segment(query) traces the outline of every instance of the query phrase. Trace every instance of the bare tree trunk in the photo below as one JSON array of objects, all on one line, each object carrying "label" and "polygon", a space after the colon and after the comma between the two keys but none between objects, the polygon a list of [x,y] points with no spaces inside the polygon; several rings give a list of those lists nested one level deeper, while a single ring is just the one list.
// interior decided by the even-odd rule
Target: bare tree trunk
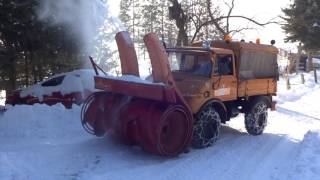
[{"label": "bare tree trunk", "polygon": [[30,57],[31,72],[30,76],[31,74],[31,78],[33,78],[33,84],[37,83],[38,82],[37,79],[37,72],[36,68],[37,64],[34,58],[34,53],[32,48],[30,48],[30,54],[29,58]]},{"label": "bare tree trunk", "polygon": [[38,77],[39,81],[42,81],[44,78],[44,76],[43,73],[44,75],[43,70],[44,72],[42,61],[42,57],[39,57],[38,66]]},{"label": "bare tree trunk", "polygon": [[176,25],[178,29],[178,34],[176,46],[180,46],[182,45],[187,46],[188,44],[188,40],[187,29],[188,31],[187,22],[188,18],[183,9],[182,10],[181,2],[180,4],[178,0],[171,0],[169,1],[173,4],[172,5],[169,9],[170,19],[176,20],[175,21]]},{"label": "bare tree trunk", "polygon": [[9,85],[6,89],[7,93],[10,93],[17,88],[16,83],[16,78],[17,74],[16,69],[16,61],[14,56],[13,58],[11,58],[10,62],[10,66],[9,81]]},{"label": "bare tree trunk", "polygon": [[187,32],[183,29],[179,29],[178,33],[177,42],[176,46],[178,47],[182,46],[186,46],[188,45],[188,41]]}]

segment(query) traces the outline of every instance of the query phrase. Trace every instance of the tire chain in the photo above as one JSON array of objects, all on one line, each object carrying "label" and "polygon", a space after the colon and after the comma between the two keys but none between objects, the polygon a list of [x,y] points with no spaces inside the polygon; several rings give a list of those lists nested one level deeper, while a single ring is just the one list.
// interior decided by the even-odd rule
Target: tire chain
[{"label": "tire chain", "polygon": [[[196,123],[193,128],[194,135],[197,139],[197,140],[201,142],[202,146],[202,147],[206,147],[210,146],[215,142],[217,141],[219,133],[220,123],[220,118],[218,113],[211,107],[207,107],[199,114],[198,118],[197,118],[199,122]],[[213,137],[210,139],[209,139],[204,136],[205,134],[205,129],[204,131],[205,126],[208,126],[213,120],[218,127],[216,128],[216,132],[214,132],[214,137]]]}]

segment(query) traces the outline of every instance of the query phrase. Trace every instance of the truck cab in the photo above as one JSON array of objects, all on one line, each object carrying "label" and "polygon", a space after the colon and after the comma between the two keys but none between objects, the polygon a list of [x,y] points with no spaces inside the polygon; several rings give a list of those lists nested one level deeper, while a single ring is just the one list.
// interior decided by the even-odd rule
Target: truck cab
[{"label": "truck cab", "polygon": [[272,96],[276,95],[278,74],[277,63],[277,48],[270,45],[266,45],[238,42],[215,41],[208,47],[203,47],[196,43],[193,47],[173,48],[167,48],[170,66],[175,83],[190,107],[195,119],[193,139],[193,145],[200,148],[209,146],[215,142],[219,133],[220,124],[227,121],[241,113],[245,113],[245,126],[249,134],[256,135],[262,134],[264,129],[267,124],[267,108],[275,110],[275,103],[272,99]]},{"label": "truck cab", "polygon": [[236,64],[233,52],[227,49],[215,48],[203,49],[205,48],[177,48],[175,49],[167,49],[169,56],[169,60],[174,80],[175,80],[176,84],[191,107],[193,113],[197,113],[203,104],[210,99],[216,99],[222,101],[237,100],[237,87]]}]

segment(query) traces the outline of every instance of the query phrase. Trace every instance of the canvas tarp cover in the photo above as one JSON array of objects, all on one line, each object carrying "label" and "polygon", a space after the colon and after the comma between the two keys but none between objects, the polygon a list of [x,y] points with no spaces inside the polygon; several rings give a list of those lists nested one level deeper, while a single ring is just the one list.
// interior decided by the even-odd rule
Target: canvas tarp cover
[{"label": "canvas tarp cover", "polygon": [[258,79],[269,78],[278,78],[277,53],[263,52],[258,52],[242,50],[241,53],[240,57],[239,72],[239,76],[240,80]]}]

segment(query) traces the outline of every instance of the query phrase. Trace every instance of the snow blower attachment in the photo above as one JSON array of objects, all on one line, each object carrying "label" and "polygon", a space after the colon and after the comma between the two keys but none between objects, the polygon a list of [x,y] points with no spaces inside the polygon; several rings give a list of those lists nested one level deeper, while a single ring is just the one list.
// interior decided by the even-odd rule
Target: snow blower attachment
[{"label": "snow blower attachment", "polygon": [[131,145],[139,145],[145,150],[153,154],[165,156],[174,156],[184,151],[191,142],[193,118],[190,108],[182,96],[173,79],[170,69],[167,55],[163,46],[155,34],[148,34],[144,37],[144,41],[150,56],[153,73],[153,82],[145,81],[139,78],[139,72],[137,58],[133,43],[127,32],[119,32],[116,36],[117,43],[121,61],[122,77],[117,77],[95,76],[94,80],[96,89],[102,90],[91,95],[86,101],[83,106],[81,114],[81,121],[83,126],[88,132],[97,136],[102,136],[107,132],[121,142]]}]

